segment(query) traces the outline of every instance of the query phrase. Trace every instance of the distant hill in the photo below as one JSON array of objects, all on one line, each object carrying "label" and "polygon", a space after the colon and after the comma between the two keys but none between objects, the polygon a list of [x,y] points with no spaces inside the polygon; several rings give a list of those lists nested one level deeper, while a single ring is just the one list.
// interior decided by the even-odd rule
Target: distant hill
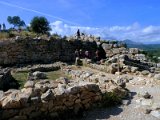
[{"label": "distant hill", "polygon": [[146,50],[155,50],[160,49],[160,44],[145,44],[137,42],[135,42],[131,40],[126,39],[128,40],[123,40],[124,43],[126,43],[128,48],[138,48]]}]

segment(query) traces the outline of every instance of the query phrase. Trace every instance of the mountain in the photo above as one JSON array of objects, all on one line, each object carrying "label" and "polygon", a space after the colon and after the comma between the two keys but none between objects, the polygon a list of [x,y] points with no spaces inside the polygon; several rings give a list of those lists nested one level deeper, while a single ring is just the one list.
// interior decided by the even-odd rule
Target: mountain
[{"label": "mountain", "polygon": [[127,44],[131,44],[140,45],[144,43],[136,42],[132,41],[132,40],[127,39],[122,41],[125,42]]},{"label": "mountain", "polygon": [[138,48],[146,50],[155,50],[160,49],[160,44],[144,44],[139,42],[135,42],[131,40],[126,39],[128,40],[123,40],[124,43],[126,43],[128,48]]}]

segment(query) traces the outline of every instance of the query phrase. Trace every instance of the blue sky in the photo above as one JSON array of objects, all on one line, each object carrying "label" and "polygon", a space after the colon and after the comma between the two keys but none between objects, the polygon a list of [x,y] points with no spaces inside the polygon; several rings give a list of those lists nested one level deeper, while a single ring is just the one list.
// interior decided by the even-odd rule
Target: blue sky
[{"label": "blue sky", "polygon": [[60,34],[65,35],[65,34],[69,35],[74,34],[78,27],[83,31],[87,33],[96,34],[94,35],[100,36],[107,39],[119,39],[117,40],[130,39],[134,41],[146,42],[144,43],[152,42],[156,43],[160,42],[160,14],[159,16],[160,10],[160,0],[11,0],[0,0],[0,23],[6,23],[8,27],[8,25],[6,20],[8,15],[12,16],[19,15],[28,25],[30,21],[34,16],[45,16],[50,21],[52,29],[52,33],[56,32]]}]

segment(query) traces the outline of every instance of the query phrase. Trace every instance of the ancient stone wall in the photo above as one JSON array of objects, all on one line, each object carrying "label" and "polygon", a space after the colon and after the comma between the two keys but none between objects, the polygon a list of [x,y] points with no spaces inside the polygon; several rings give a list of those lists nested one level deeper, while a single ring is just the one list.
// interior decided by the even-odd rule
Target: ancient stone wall
[{"label": "ancient stone wall", "polygon": [[45,119],[51,119],[55,118],[60,119],[60,118],[65,119],[68,117],[72,117],[72,115],[80,114],[79,113],[83,111],[81,110],[86,110],[90,108],[93,104],[97,104],[97,102],[101,100],[102,96],[101,97],[101,92],[98,85],[96,85],[92,83],[80,83],[77,85],[71,86],[54,82],[48,81],[42,81],[35,84],[34,83],[33,81],[28,81],[22,90],[10,90],[6,92],[0,91],[0,120],[6,120],[4,119],[14,120],[18,120]]},{"label": "ancient stone wall", "polygon": [[64,74],[70,75],[73,79],[69,79],[61,77],[55,80],[45,80],[33,81],[29,80],[25,83],[23,88],[19,90],[15,90],[11,89],[5,92],[0,90],[0,120],[36,120],[40,120],[47,119],[45,120],[58,119],[68,119],[77,115],[82,115],[83,112],[93,107],[96,107],[100,105],[104,105],[105,101],[110,101],[110,100],[114,103],[112,97],[109,98],[108,94],[111,94],[117,96],[119,100],[123,98],[127,95],[127,91],[118,85],[112,80],[103,74],[101,73],[94,73],[89,71],[85,71],[73,70],[65,66],[62,70],[64,71]]},{"label": "ancient stone wall", "polygon": [[52,40],[34,39],[29,38],[27,39],[20,39],[20,38],[16,40],[4,41],[0,42],[0,65],[22,64],[27,63],[37,63],[35,62],[42,63],[49,63],[57,61],[69,62],[74,60],[75,59],[74,54],[75,49],[79,49],[86,50],[90,51],[92,54],[95,52],[97,46],[96,45],[96,44],[97,43],[84,41],[84,42],[76,40],[74,41],[69,41],[61,39]]}]

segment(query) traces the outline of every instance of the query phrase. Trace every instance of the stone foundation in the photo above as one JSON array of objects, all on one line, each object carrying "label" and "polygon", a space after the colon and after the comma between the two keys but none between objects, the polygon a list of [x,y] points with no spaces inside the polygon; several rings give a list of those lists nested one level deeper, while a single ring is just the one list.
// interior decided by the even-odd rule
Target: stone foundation
[{"label": "stone foundation", "polygon": [[75,60],[74,53],[75,50],[78,49],[87,50],[91,52],[91,56],[92,55],[95,53],[96,49],[97,46],[95,42],[82,41],[78,40],[73,41],[69,41],[61,39],[50,40],[36,39],[27,38],[25,39],[20,39],[20,38],[16,40],[11,40],[1,41],[0,44],[0,65],[11,65],[20,64],[31,63],[29,64],[36,63],[51,63],[57,61],[70,62]]},{"label": "stone foundation", "polygon": [[26,82],[23,89],[19,90],[15,90],[11,89],[6,92],[0,91],[0,120],[19,120],[48,119],[46,120],[55,119],[68,119],[77,115],[82,115],[83,112],[89,109],[98,105],[103,105],[102,103],[111,99],[105,95],[107,95],[107,93],[112,94],[117,98],[120,99],[124,98],[127,94],[126,90],[116,84],[113,80],[109,79],[105,75],[101,74],[97,74],[90,72],[84,71],[72,70],[67,68],[63,68],[64,74],[70,74],[73,78],[70,80],[66,78],[60,78],[56,80],[49,80],[29,81]]}]

